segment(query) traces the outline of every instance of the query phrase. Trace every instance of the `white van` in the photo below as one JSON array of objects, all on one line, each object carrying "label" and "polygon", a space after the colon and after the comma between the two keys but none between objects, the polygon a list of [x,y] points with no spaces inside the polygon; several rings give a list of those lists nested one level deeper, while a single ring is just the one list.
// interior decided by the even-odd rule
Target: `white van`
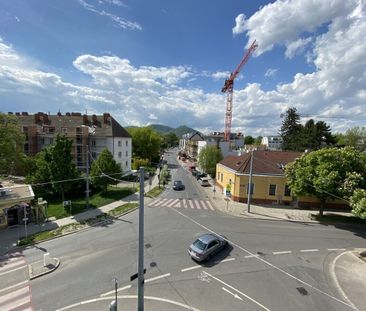
[{"label": "white van", "polygon": [[200,177],[199,182],[201,185],[202,186],[210,186],[210,184],[207,178],[201,178]]}]

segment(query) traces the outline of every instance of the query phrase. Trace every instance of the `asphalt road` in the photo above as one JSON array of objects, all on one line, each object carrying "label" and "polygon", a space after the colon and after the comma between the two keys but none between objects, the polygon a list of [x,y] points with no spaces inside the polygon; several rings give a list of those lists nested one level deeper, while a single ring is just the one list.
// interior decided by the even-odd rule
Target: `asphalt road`
[{"label": "asphalt road", "polygon": [[[172,170],[172,179],[181,179],[185,185],[185,191],[176,191],[169,189],[159,198],[160,204],[145,207],[145,265],[147,269],[145,281],[146,310],[182,310],[190,308],[196,310],[353,310],[340,294],[331,276],[330,263],[344,249],[364,246],[365,230],[355,227],[292,223],[283,221],[249,220],[235,217],[204,207],[207,201],[198,184],[186,170],[177,165],[174,154],[167,154],[166,158]],[[30,285],[34,310],[53,310],[84,302],[69,310],[106,310],[113,297],[113,278],[118,278],[119,290],[119,310],[136,310],[136,281],[130,282],[130,276],[137,272],[138,211],[135,211],[108,224],[40,244],[37,248],[26,249],[23,254],[28,262],[39,260],[46,251],[61,261],[60,267],[53,273],[31,281]],[[199,266],[188,257],[187,248],[196,237],[211,230],[227,237],[231,247]]]}]

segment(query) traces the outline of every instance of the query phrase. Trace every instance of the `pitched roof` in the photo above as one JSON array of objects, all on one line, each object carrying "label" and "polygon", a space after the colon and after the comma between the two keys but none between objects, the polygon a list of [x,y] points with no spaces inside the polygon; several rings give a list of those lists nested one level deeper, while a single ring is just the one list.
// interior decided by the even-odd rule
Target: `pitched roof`
[{"label": "pitched roof", "polygon": [[[302,154],[301,152],[281,151],[257,150],[253,152],[253,163],[252,172],[253,174],[274,175],[284,175],[283,168],[286,164],[292,162]],[[229,168],[239,173],[244,174],[249,174],[250,170],[250,161],[251,153],[246,153],[240,156],[229,156],[224,158],[220,163],[220,164]]]},{"label": "pitched roof", "polygon": [[[127,130],[122,127],[113,117],[108,114],[100,115],[81,115],[81,113],[69,113],[65,115],[57,114],[59,115],[48,115],[41,113],[37,113],[39,114],[31,115],[26,114],[20,115],[16,115],[19,120],[21,125],[24,126],[36,125],[40,128],[43,126],[55,127],[55,133],[61,133],[63,127],[74,128],[84,125],[92,127],[95,129],[95,136],[110,137],[131,137]],[[41,118],[37,118],[38,115]]]}]

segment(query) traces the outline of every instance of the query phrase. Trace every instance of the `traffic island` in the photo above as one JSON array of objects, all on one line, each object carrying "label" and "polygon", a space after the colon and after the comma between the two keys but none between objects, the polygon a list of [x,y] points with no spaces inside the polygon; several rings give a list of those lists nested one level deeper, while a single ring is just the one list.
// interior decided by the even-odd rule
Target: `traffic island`
[{"label": "traffic island", "polygon": [[51,258],[49,257],[49,253],[45,253],[47,254],[44,254],[44,259],[33,263],[28,265],[29,272],[29,276],[30,280],[37,278],[46,274],[48,274],[54,271],[58,268],[60,264],[60,260],[57,258]]}]

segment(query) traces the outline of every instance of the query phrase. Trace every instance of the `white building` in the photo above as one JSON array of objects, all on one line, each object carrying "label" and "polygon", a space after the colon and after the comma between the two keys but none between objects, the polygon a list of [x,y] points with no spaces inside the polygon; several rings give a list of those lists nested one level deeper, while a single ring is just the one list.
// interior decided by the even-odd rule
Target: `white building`
[{"label": "white building", "polygon": [[271,150],[281,150],[282,148],[282,141],[283,143],[281,136],[266,136],[262,138],[261,145],[267,146],[266,147],[266,149]]}]

